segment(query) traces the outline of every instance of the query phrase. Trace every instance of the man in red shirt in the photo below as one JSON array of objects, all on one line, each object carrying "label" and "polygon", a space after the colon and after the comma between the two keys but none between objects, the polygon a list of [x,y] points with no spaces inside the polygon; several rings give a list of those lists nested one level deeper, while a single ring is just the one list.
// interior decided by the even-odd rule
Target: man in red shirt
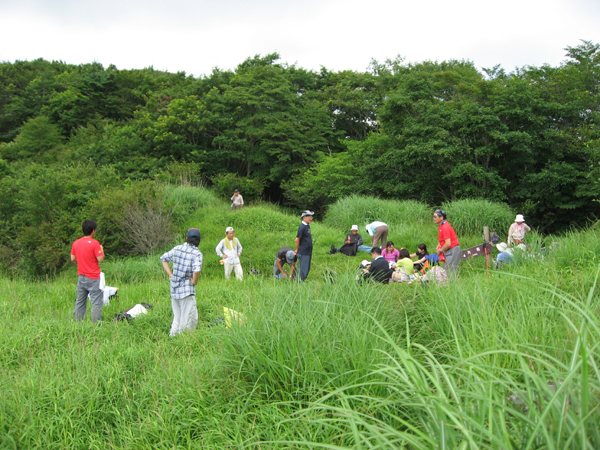
[{"label": "man in red shirt", "polygon": [[443,253],[445,260],[444,267],[448,275],[455,277],[457,273],[461,255],[460,245],[455,232],[451,225],[448,222],[446,218],[446,212],[438,209],[433,213],[433,222],[439,225],[438,233],[439,243],[436,253],[439,255]]},{"label": "man in red shirt", "polygon": [[87,307],[87,301],[88,293],[92,306],[92,322],[99,322],[101,319],[101,315],[103,304],[103,293],[99,286],[100,282],[100,268],[99,263],[103,262],[105,257],[102,247],[98,241],[93,238],[95,234],[97,226],[96,222],[92,220],[85,220],[82,225],[82,228],[84,236],[73,243],[71,253],[71,261],[77,263],[78,269],[77,299],[75,304],[74,319],[78,321],[82,320],[85,315]]}]

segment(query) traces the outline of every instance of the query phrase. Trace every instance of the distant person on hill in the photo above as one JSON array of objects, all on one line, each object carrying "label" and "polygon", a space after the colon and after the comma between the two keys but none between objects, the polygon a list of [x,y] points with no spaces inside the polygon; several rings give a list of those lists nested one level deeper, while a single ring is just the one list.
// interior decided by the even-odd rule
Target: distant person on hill
[{"label": "distant person on hill", "polygon": [[381,255],[381,249],[378,247],[373,247],[371,251],[371,255],[373,260],[370,265],[367,269],[362,269],[363,273],[365,274],[364,278],[368,279],[369,278],[377,282],[380,282],[385,284],[388,283],[394,269],[390,269],[389,264]]},{"label": "distant person on hill", "polygon": [[87,219],[82,224],[83,237],[78,239],[72,244],[71,255],[71,262],[76,262],[78,270],[77,297],[74,312],[74,320],[79,321],[84,318],[87,308],[87,299],[89,294],[92,307],[91,312],[91,318],[92,322],[100,322],[103,305],[103,292],[100,288],[100,274],[101,272],[99,264],[103,262],[105,258],[103,248],[97,240],[93,239],[96,232],[97,226],[97,222]]},{"label": "distant person on hill", "polygon": [[382,250],[382,255],[387,262],[388,260],[388,263],[396,263],[400,256],[399,250],[394,247],[394,243],[391,241],[387,241],[387,243],[386,248]]},{"label": "distant person on hill", "polygon": [[433,213],[433,222],[439,225],[438,232],[438,236],[439,244],[436,253],[441,258],[442,254],[445,258],[445,262],[444,267],[449,276],[456,277],[461,256],[461,252],[460,245],[453,227],[448,223],[445,211],[438,209]]},{"label": "distant person on hill", "polygon": [[371,237],[372,243],[372,247],[378,247],[381,241],[381,249],[386,248],[387,244],[387,237],[389,229],[387,224],[379,221],[375,221],[365,226],[366,230]]},{"label": "distant person on hill", "polygon": [[358,225],[352,225],[351,232],[347,234],[346,239],[343,246],[337,249],[332,243],[331,248],[331,254],[338,252],[342,253],[348,256],[356,256],[359,247],[363,245],[363,241],[362,237],[358,232]]},{"label": "distant person on hill", "polygon": [[235,188],[233,196],[231,198],[232,204],[230,209],[235,210],[242,209],[244,205],[244,203],[242,195],[238,193],[240,192],[236,189]]},{"label": "distant person on hill", "polygon": [[416,258],[414,257],[420,258],[416,261],[414,261],[414,267],[415,271],[418,271],[422,269],[425,263],[426,259],[425,257],[429,255],[429,253],[427,250],[426,244],[422,243],[423,244],[419,244],[416,253],[411,254],[410,257],[412,258]]},{"label": "distant person on hill", "polygon": [[300,280],[305,281],[310,271],[313,246],[310,224],[313,220],[314,212],[307,210],[305,210],[301,215],[302,222],[299,227],[295,241],[295,245],[296,249],[294,253],[298,258],[300,263]]},{"label": "distant person on hill", "polygon": [[[170,289],[172,308],[174,317],[169,335],[174,336],[188,330],[194,330],[198,322],[198,314],[195,293],[195,287],[198,282],[202,264],[203,256],[198,248],[201,238],[200,230],[191,227],[186,234],[186,242],[165,253],[160,257],[163,267],[170,279]],[[173,262],[173,269],[171,270],[169,262]]]},{"label": "distant person on hill", "polygon": [[[296,262],[297,258],[295,254],[293,249],[289,247],[283,247],[277,252],[274,267],[274,274],[275,278],[280,279],[291,279],[294,275],[296,266]],[[290,266],[289,270],[289,274],[284,270],[284,266],[286,263]]]},{"label": "distant person on hill", "polygon": [[507,239],[509,248],[513,244],[517,245],[521,243],[524,239],[526,233],[531,231],[531,229],[525,222],[523,215],[519,214],[516,217],[515,222],[510,226]]},{"label": "distant person on hill", "polygon": [[225,277],[229,281],[232,270],[234,271],[236,279],[243,280],[243,272],[240,260],[240,256],[242,252],[242,247],[238,239],[234,237],[234,229],[231,227],[227,227],[225,231],[227,236],[219,242],[215,249],[217,255],[221,257],[224,267]]}]

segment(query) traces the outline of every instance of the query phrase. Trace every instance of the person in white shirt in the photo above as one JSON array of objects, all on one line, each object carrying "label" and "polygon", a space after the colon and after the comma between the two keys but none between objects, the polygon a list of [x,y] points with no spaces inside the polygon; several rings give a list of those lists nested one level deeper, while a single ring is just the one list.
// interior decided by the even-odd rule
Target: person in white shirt
[{"label": "person in white shirt", "polygon": [[228,281],[233,270],[236,278],[241,281],[243,278],[243,272],[240,260],[240,256],[242,252],[242,247],[238,239],[234,237],[234,229],[231,227],[226,227],[226,236],[215,248],[216,254],[222,258],[221,264],[225,265],[224,266],[225,277]]},{"label": "person in white shirt", "polygon": [[378,242],[381,241],[380,249],[385,249],[387,246],[387,237],[389,229],[387,224],[379,221],[375,221],[365,226],[367,231],[371,237],[372,243],[372,247],[379,247]]}]

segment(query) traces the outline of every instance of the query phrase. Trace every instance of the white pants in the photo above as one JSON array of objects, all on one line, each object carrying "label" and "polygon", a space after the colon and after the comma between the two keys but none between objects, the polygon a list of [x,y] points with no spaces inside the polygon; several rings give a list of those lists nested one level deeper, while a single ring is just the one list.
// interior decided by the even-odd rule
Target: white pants
[{"label": "white pants", "polygon": [[198,319],[198,315],[195,296],[191,295],[182,299],[172,299],[172,308],[174,317],[169,335],[174,336],[181,333],[186,330],[193,330],[197,327]]},{"label": "white pants", "polygon": [[243,280],[243,271],[240,263],[234,264],[232,264],[224,263],[224,267],[225,275],[226,280],[229,280],[232,270],[234,271],[235,276],[239,281]]}]

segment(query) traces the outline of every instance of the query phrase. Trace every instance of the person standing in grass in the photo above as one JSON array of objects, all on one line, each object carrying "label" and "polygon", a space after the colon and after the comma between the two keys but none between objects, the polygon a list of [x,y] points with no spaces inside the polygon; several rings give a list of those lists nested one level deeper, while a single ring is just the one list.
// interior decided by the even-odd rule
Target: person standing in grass
[{"label": "person standing in grass", "polygon": [[240,256],[242,252],[242,247],[238,239],[234,237],[234,229],[231,227],[227,227],[225,231],[227,236],[219,242],[215,249],[217,255],[221,257],[224,266],[225,278],[229,281],[232,270],[234,271],[235,276],[239,281],[243,280],[243,272],[240,260]]},{"label": "person standing in grass", "polygon": [[[192,228],[187,231],[186,242],[165,253],[160,257],[164,269],[169,276],[173,315],[174,317],[169,335],[174,336],[186,330],[192,330],[196,328],[198,321],[198,314],[195,293],[195,287],[198,282],[201,269],[203,256],[198,248],[201,238],[200,230]],[[172,271],[169,262],[173,263]]]},{"label": "person standing in grass", "polygon": [[88,219],[83,222],[82,229],[84,236],[73,243],[71,251],[71,262],[77,263],[78,271],[77,296],[74,312],[74,318],[77,322],[84,318],[87,308],[87,302],[88,294],[92,307],[92,314],[91,318],[92,322],[100,322],[103,305],[103,292],[100,288],[100,274],[101,272],[99,264],[103,262],[105,257],[102,245],[97,240],[93,239],[96,232],[97,226],[96,222]]},{"label": "person standing in grass", "polygon": [[381,240],[381,249],[387,248],[387,237],[389,229],[388,225],[382,222],[378,221],[374,221],[366,226],[366,230],[371,237],[372,243],[372,247],[378,247]]},{"label": "person standing in grass", "polygon": [[313,246],[310,224],[313,220],[314,212],[307,210],[305,210],[301,215],[302,222],[298,230],[296,239],[295,240],[295,245],[296,249],[294,253],[298,258],[300,263],[300,280],[305,281],[310,271]]},{"label": "person standing in grass", "polygon": [[239,193],[238,189],[235,189],[234,192],[233,196],[231,198],[232,202],[231,209],[234,210],[242,209],[244,204],[243,197]]},{"label": "person standing in grass", "polygon": [[517,245],[521,243],[524,239],[526,233],[531,231],[531,229],[525,222],[523,215],[519,214],[516,217],[515,222],[510,226],[507,239],[509,248],[513,244]]},{"label": "person standing in grass", "polygon": [[461,256],[461,252],[460,245],[453,227],[448,223],[445,211],[438,209],[433,213],[433,222],[439,225],[438,232],[438,236],[439,244],[436,250],[436,255],[444,255],[445,259],[445,263],[444,265],[447,273],[452,277],[456,277]]}]

